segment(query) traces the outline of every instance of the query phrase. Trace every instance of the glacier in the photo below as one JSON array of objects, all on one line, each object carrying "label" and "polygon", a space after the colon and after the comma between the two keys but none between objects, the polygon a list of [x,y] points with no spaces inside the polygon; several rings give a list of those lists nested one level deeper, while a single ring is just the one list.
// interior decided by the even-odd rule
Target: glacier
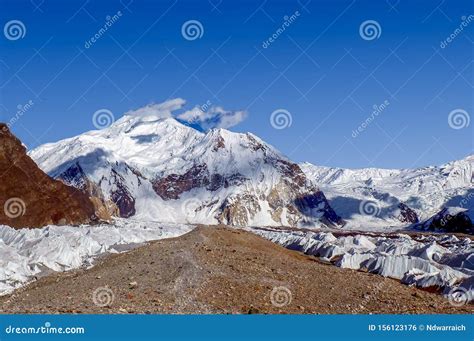
[{"label": "glacier", "polygon": [[105,224],[101,225],[59,226],[50,225],[43,228],[29,229],[14,229],[8,226],[0,225],[0,295],[5,295],[35,279],[52,271],[66,271],[81,267],[91,267],[99,255],[123,252],[147,242],[167,238],[177,237],[190,231],[195,227],[184,224],[145,223],[128,219],[116,219],[113,225]]},{"label": "glacier", "polygon": [[330,262],[336,266],[349,269],[366,271],[386,277],[394,278],[405,284],[429,290],[434,290],[448,295],[460,287],[464,288],[469,299],[474,301],[474,241],[467,237],[459,238],[453,235],[427,235],[419,234],[411,236],[407,234],[398,233],[388,234],[373,233],[357,234],[348,232],[332,231],[293,230],[266,227],[268,228],[247,228],[252,232],[289,249],[315,256],[324,261]]}]

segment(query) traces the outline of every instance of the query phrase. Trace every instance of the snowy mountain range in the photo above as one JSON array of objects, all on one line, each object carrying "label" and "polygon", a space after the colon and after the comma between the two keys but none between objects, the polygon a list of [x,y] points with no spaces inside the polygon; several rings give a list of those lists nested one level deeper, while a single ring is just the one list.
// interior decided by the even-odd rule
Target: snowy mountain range
[{"label": "snowy mountain range", "polygon": [[450,208],[449,212],[456,214],[463,212],[473,220],[474,204],[474,154],[460,160],[454,161],[441,166],[433,166],[414,169],[378,169],[374,168],[360,169],[347,169],[316,166],[309,163],[299,164],[303,171],[311,179],[323,190],[333,208],[347,223],[347,228],[367,228],[381,226],[404,226],[420,222],[423,224],[434,216]]},{"label": "snowy mountain range", "polygon": [[[102,202],[112,215],[125,218],[132,217],[138,220],[183,223],[224,224],[239,226],[292,226],[296,227],[341,226],[350,229],[395,229],[411,226],[426,230],[443,228],[445,222],[474,221],[474,155],[444,165],[412,169],[346,169],[317,166],[308,163],[298,164],[291,161],[273,147],[251,133],[241,134],[222,129],[212,129],[206,132],[170,115],[169,105],[161,104],[142,108],[127,113],[120,119],[104,129],[92,131],[54,143],[42,145],[29,153],[43,171],[49,175],[79,189]],[[450,212],[460,216],[458,220],[439,218]]]},{"label": "snowy mountain range", "polygon": [[[448,295],[459,288],[472,301],[472,240],[464,236],[385,233],[404,228],[441,231],[473,233],[474,209],[474,155],[440,166],[401,170],[371,169],[354,170],[316,166],[308,163],[297,164],[251,133],[241,134],[222,129],[203,130],[162,113],[159,106],[143,108],[126,114],[107,128],[92,131],[54,143],[45,144],[29,152],[30,164],[24,164],[31,174],[35,161],[43,172],[75,189],[56,183],[78,193],[90,206],[92,225],[64,226],[85,223],[81,220],[49,219],[49,213],[62,207],[54,201],[53,208],[43,205],[50,200],[26,200],[29,211],[46,213],[46,219],[36,226],[50,225],[37,230],[0,228],[0,295],[22,285],[46,268],[59,271],[75,268],[93,260],[97,255],[127,249],[127,245],[163,237],[179,235],[192,229],[197,224],[223,224],[240,226],[290,249],[302,251],[344,268],[361,269],[400,280],[404,283],[441,291]],[[286,228],[280,227],[335,227],[376,232],[335,231]],[[105,210],[104,216],[116,215],[113,224],[97,225],[96,212]],[[69,205],[67,195],[58,201]],[[31,249],[31,239],[39,247]],[[6,155],[6,167],[11,163]],[[19,227],[34,226],[26,223]],[[22,195],[29,191],[22,189]]]},{"label": "snowy mountain range", "polygon": [[329,205],[324,195],[306,176],[297,164],[292,162],[275,149],[254,135],[234,133],[224,129],[214,129],[207,132],[200,131],[169,117],[164,117],[154,110],[148,112],[140,108],[140,114],[130,112],[110,126],[101,130],[91,131],[75,137],[44,145],[30,152],[30,156],[37,162],[40,168],[51,176],[86,192],[91,196],[100,198],[112,214],[122,217],[133,217],[138,220],[183,223],[227,224],[238,226],[266,225],[305,226],[340,226],[344,223]]}]

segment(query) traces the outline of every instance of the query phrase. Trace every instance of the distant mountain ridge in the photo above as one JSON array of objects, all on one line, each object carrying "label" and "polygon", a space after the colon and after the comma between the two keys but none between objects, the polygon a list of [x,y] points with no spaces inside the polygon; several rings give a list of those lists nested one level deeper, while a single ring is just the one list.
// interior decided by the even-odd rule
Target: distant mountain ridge
[{"label": "distant mountain ridge", "polygon": [[[316,166],[309,163],[299,164],[303,171],[311,179],[325,192],[332,207],[351,225],[355,227],[370,226],[381,226],[385,225],[400,226],[419,223],[413,219],[406,221],[398,219],[401,212],[400,206],[407,207],[415,212],[419,220],[424,222],[448,207],[459,207],[463,210],[450,210],[450,212],[468,212],[464,215],[472,215],[474,208],[474,155],[470,155],[465,158],[439,166],[433,166],[414,169],[379,169],[375,168],[359,169],[346,169]],[[364,207],[374,208],[372,210],[364,210]]]}]

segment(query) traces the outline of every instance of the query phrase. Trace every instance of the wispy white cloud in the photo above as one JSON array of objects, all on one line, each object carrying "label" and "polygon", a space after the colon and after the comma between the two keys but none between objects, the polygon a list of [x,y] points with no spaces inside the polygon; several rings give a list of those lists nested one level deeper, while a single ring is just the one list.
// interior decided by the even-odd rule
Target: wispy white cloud
[{"label": "wispy white cloud", "polygon": [[185,105],[186,101],[181,98],[177,98],[169,100],[162,103],[156,104],[150,104],[144,107],[140,108],[136,110],[131,110],[124,115],[133,116],[138,116],[147,117],[149,116],[159,118],[166,118],[173,117],[173,112],[180,109]]},{"label": "wispy white cloud", "polygon": [[195,125],[206,131],[215,128],[230,128],[245,120],[247,116],[247,112],[243,111],[228,111],[221,107],[206,105],[201,107],[197,106],[190,110],[180,113],[174,113],[183,108],[186,102],[183,98],[174,98],[158,104],[150,104],[144,107],[134,110],[129,111],[124,115],[133,116],[137,116],[155,118],[176,118],[189,124]]}]

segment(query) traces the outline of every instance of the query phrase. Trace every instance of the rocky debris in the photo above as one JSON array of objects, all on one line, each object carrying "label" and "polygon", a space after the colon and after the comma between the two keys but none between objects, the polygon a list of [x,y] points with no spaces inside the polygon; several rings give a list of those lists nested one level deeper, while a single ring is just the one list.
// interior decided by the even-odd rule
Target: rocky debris
[{"label": "rocky debris", "polygon": [[[453,306],[442,296],[404,285],[394,280],[368,273],[339,268],[319,262],[312,257],[288,250],[245,231],[225,228],[203,226],[181,237],[158,241],[126,253],[108,256],[92,268],[50,275],[18,290],[14,294],[0,297],[0,312],[5,313],[138,313],[189,314],[193,313],[244,314],[346,314],[389,313],[393,314],[438,313],[474,313],[474,305]],[[93,294],[102,288],[109,288],[108,304],[103,306],[94,305]],[[131,289],[130,277],[138,284]]]},{"label": "rocky debris", "polygon": [[17,138],[13,135],[5,124],[0,124],[0,223],[16,228],[27,227],[39,227],[51,224],[61,225],[97,222],[103,215],[99,212],[102,205],[95,205],[88,197],[76,188],[68,186],[57,180],[52,179],[39,169],[32,159],[26,153],[26,149]]},{"label": "rocky debris", "polygon": [[389,234],[369,232],[365,234],[341,231],[318,231],[303,229],[281,228],[265,228],[253,227],[247,229],[257,234],[289,249],[302,252],[315,257],[339,267],[365,271],[400,280],[404,284],[416,286],[428,290],[447,293],[461,286],[473,292],[472,283],[472,268],[474,263],[470,264],[469,258],[472,254],[474,245],[471,240],[464,235],[461,239],[453,235],[443,235],[414,233],[410,235],[397,233]]}]

